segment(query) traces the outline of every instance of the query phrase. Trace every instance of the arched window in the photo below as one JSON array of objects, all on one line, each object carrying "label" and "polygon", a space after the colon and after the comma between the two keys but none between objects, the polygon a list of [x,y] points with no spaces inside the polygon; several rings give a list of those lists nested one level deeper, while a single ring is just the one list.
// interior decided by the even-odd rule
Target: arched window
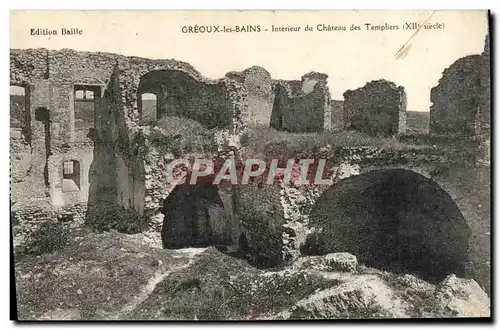
[{"label": "arched window", "polygon": [[62,188],[63,192],[67,192],[76,191],[80,190],[80,163],[75,160],[69,160],[63,162],[63,177]]}]

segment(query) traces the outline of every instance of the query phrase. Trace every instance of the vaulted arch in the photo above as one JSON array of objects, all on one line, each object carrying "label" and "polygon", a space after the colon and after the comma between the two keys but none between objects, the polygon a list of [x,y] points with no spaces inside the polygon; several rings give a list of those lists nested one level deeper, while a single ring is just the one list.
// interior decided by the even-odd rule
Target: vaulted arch
[{"label": "vaulted arch", "polygon": [[350,252],[356,255],[362,263],[368,266],[392,271],[417,274],[429,280],[440,280],[450,273],[463,277],[467,259],[470,230],[462,214],[449,194],[433,181],[412,171],[401,169],[372,171],[343,180],[331,187],[322,194],[314,206],[311,215],[311,226],[324,229],[319,238],[319,249],[322,253],[335,252]]}]

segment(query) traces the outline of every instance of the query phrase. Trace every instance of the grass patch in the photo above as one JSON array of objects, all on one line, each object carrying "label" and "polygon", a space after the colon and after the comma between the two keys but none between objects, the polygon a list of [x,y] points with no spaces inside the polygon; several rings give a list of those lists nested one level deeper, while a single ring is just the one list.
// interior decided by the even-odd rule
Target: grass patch
[{"label": "grass patch", "polygon": [[265,157],[265,159],[282,158],[288,159],[318,151],[322,148],[329,146],[332,148],[341,147],[365,147],[369,146],[392,150],[400,150],[417,149],[423,147],[420,140],[416,138],[403,140],[397,137],[377,136],[372,136],[360,132],[352,131],[345,131],[313,133],[292,133],[280,131],[264,126],[259,126],[251,128],[243,140],[242,138],[242,144],[245,148],[245,153],[249,156]]},{"label": "grass patch", "polygon": [[168,252],[139,244],[130,237],[113,231],[99,234],[91,232],[72,236],[69,244],[62,250],[36,257],[32,256],[17,256],[15,262],[16,286],[18,316],[19,320],[31,320],[39,318],[45,313],[59,308],[65,310],[75,308],[79,310],[81,319],[100,319],[104,315],[118,310],[136,295],[158,268],[158,260],[162,261],[163,265],[172,265],[175,261]]},{"label": "grass patch", "polygon": [[41,224],[39,229],[32,234],[32,241],[30,245],[29,252],[36,254],[42,254],[51,253],[55,251],[59,250],[66,246],[69,238],[69,229],[59,222],[46,221]]},{"label": "grass patch", "polygon": [[212,152],[216,150],[216,146],[214,140],[215,129],[208,129],[200,123],[194,120],[183,117],[166,116],[150,124],[153,127],[158,126],[159,130],[152,130],[150,136],[151,140],[156,144],[165,145],[172,149],[173,152],[179,155],[187,153],[193,153],[197,152],[201,153],[206,152]]},{"label": "grass patch", "polygon": [[429,126],[430,112],[422,111],[407,111],[406,115],[407,133],[412,134],[427,134],[429,131]]},{"label": "grass patch", "polygon": [[265,313],[277,313],[291,307],[299,300],[312,294],[315,290],[330,287],[338,283],[336,280],[326,279],[312,273],[292,271],[268,272],[254,268],[245,261],[225,255],[213,248],[208,248],[191,267],[174,273],[157,286],[152,295],[131,315],[129,319],[141,319],[150,318],[153,313],[155,319],[165,319],[232,320],[251,319]]},{"label": "grass patch", "polygon": [[161,319],[190,320],[196,319],[203,320],[232,319],[241,319],[244,314],[243,306],[238,305],[240,291],[237,284],[233,278],[243,279],[247,282],[252,277],[256,275],[259,271],[249,265],[244,261],[225,255],[213,248],[209,248],[206,252],[200,254],[197,261],[190,267],[173,273],[157,286],[151,296],[140,305],[128,318],[133,319]]}]

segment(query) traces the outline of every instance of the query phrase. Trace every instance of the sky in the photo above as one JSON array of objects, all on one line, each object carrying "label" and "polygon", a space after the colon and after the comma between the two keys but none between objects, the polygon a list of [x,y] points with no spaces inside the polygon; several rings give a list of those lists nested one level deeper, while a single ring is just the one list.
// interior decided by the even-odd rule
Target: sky
[{"label": "sky", "polygon": [[[342,100],[345,90],[359,88],[369,81],[379,79],[387,79],[405,87],[408,101],[408,110],[429,111],[430,103],[430,89],[437,84],[443,70],[461,57],[482,52],[488,27],[487,11],[438,11],[434,12],[394,11],[190,11],[15,11],[11,13],[10,48],[42,48],[55,49],[70,48],[78,50],[107,52],[159,59],[174,59],[191,63],[206,78],[220,78],[230,71],[240,71],[255,65],[265,67],[274,79],[299,79],[304,74],[311,71],[325,72],[329,77],[328,84],[333,99]],[[194,32],[194,25],[206,27],[216,25],[229,27],[259,25],[262,32],[242,33],[183,33],[183,28],[192,27]],[[442,29],[405,30],[406,23],[417,22],[422,23],[429,19],[428,23],[434,26],[441,24]],[[30,36],[30,29],[58,29],[58,36]],[[299,32],[272,32],[273,27],[287,26],[300,27]],[[346,26],[347,31],[319,31],[318,26]],[[366,23],[375,26],[397,26],[398,30],[368,30]],[[60,28],[83,30],[81,35],[61,35]],[[409,46],[409,50],[404,58],[397,58],[396,54],[403,45]],[[351,25],[359,26],[360,30],[350,30]],[[303,31],[306,25],[312,27],[312,31]]]}]

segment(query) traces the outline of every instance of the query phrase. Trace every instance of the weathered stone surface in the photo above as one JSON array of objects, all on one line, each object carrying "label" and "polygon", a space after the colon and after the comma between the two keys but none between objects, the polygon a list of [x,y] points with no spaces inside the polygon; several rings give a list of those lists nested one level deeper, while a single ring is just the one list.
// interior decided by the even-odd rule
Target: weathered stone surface
[{"label": "weathered stone surface", "polygon": [[314,269],[326,271],[352,272],[357,270],[358,265],[356,256],[349,253],[333,253],[327,254],[323,256],[313,256],[301,257],[292,265],[299,269]]},{"label": "weathered stone surface", "polygon": [[405,312],[399,308],[400,301],[394,298],[391,291],[386,284],[377,277],[368,275],[346,282],[332,288],[320,291],[298,302],[292,309],[289,319],[336,319],[363,318],[406,317]]},{"label": "weathered stone surface", "polygon": [[450,275],[439,285],[436,291],[436,295],[445,311],[455,317],[490,317],[490,299],[487,295],[475,281],[471,279],[467,279],[459,278],[454,275]]},{"label": "weathered stone surface", "polygon": [[[86,203],[90,223],[104,229],[115,228],[131,232],[160,229],[163,215],[160,210],[164,200],[175,188],[166,180],[167,165],[176,158],[217,157],[239,156],[239,134],[244,131],[252,114],[247,110],[249,97],[267,102],[269,73],[260,67],[252,67],[240,73],[230,73],[222,79],[205,79],[189,64],[173,60],[152,60],[111,54],[80,52],[68,50],[11,50],[11,84],[24,87],[29,98],[26,122],[19,122],[12,141],[12,200],[20,208],[25,201],[21,197],[38,198],[58,207],[79,206]],[[233,202],[224,201],[224,212],[237,214],[227,226],[233,245],[242,237],[247,240],[249,252],[255,257],[262,253],[262,260],[291,262],[300,256],[302,246],[315,228],[310,226],[309,211],[319,195],[318,191],[272,186],[262,187],[248,185],[227,193],[241,199]],[[404,150],[388,147],[332,148],[329,144],[327,155],[329,170],[334,169],[334,185],[343,179],[376,169],[397,168],[418,172],[442,185],[455,201],[466,219],[473,224],[488,218],[484,210],[489,208],[481,196],[474,200],[468,196],[471,185],[461,184],[465,177],[476,178],[481,172],[481,183],[486,182],[487,169],[472,168],[468,152],[465,148],[451,158],[445,149],[428,146],[422,150]],[[273,81],[274,90],[284,98],[274,103],[276,109],[283,106],[283,122],[275,112],[270,120],[272,126],[292,131],[320,131],[338,120],[329,117],[330,98],[324,74],[312,72],[295,81]],[[175,93],[178,99],[164,100],[159,110],[168,110],[202,124],[187,132],[166,132],[153,122],[141,120],[140,92],[154,92],[164,95]],[[388,88],[388,93],[401,96],[390,100],[382,87],[374,102],[387,101],[394,117],[383,115],[380,123],[371,128],[373,132],[382,130],[399,132],[403,119],[404,91],[388,82],[375,82]],[[88,131],[79,129],[75,117],[73,88],[74,84],[86,86],[96,93],[103,92],[94,112],[94,121],[88,118],[88,124],[95,125]],[[80,174],[80,191],[62,192],[63,180],[62,162],[78,161]],[[481,124],[476,137],[484,147],[489,139],[489,95],[481,93]],[[213,129],[205,141],[214,142],[213,146],[197,151],[179,145],[201,132],[200,126]],[[481,87],[489,88],[488,64],[489,46],[486,42],[480,65]],[[451,179],[457,172],[463,179]],[[74,216],[83,212],[78,209],[74,209]],[[342,108],[339,100],[334,106]]]},{"label": "weathered stone surface", "polygon": [[358,265],[356,256],[349,253],[332,253],[328,254],[324,257],[326,262],[330,270],[347,271],[356,271]]},{"label": "weathered stone surface", "polygon": [[[152,92],[160,95],[158,115],[177,115],[196,120],[209,129],[215,128],[228,130],[231,135],[236,135],[244,130],[247,104],[245,87],[236,81],[225,78],[215,80],[204,78],[190,64],[174,60],[155,60],[104,53],[79,52],[74,50],[12,49],[10,53],[10,84],[24,88],[27,108],[20,110],[19,118],[28,120],[13,124],[21,127],[16,129],[12,143],[11,173],[13,174],[12,195],[14,203],[24,203],[31,198],[48,199],[54,208],[88,203],[89,224],[107,227],[99,217],[110,212],[119,212],[108,222],[122,229],[139,230],[148,218],[155,219],[161,201],[168,193],[168,187],[161,187],[164,183],[162,169],[150,170],[157,167],[157,149],[148,147],[147,134],[140,133],[151,123],[141,122],[142,106],[139,95],[144,92]],[[75,163],[72,191],[68,191],[62,164],[68,161]],[[93,101],[77,106],[75,85],[80,89],[92,92]],[[137,221],[136,225],[120,221],[126,214]],[[81,105],[87,117],[80,119]],[[172,154],[173,148],[164,154]],[[168,109],[172,113],[163,113]]]},{"label": "weathered stone surface", "polygon": [[328,76],[325,74],[314,72],[310,72],[302,77],[302,81],[289,81],[279,80],[275,82],[273,89],[275,97],[271,119],[270,126],[278,130],[293,132],[319,132],[330,128],[331,124],[331,99],[326,80]]},{"label": "weathered stone surface", "polygon": [[10,142],[10,147],[11,163],[15,163],[15,166],[11,166],[10,176],[13,182],[18,182],[22,181],[27,176],[31,166],[31,147],[24,139],[20,138],[15,138],[11,137]]},{"label": "weathered stone surface", "polygon": [[456,272],[464,275],[468,251],[467,247],[471,231],[459,209],[449,195],[434,182],[416,173],[404,170],[383,170],[367,172],[342,181],[328,189],[318,200],[311,213],[309,225],[322,229],[321,240],[324,244],[324,252],[350,252],[357,256],[360,262],[370,267],[384,269],[396,265],[402,268],[401,272],[413,272],[425,277],[442,278],[450,273]]},{"label": "weathered stone surface", "polygon": [[476,127],[476,136],[480,144],[478,152],[477,162],[490,167],[491,153],[491,148],[490,144],[491,134],[491,81],[490,73],[491,71],[490,56],[490,39],[488,34],[485,39],[485,45],[483,53],[481,54],[480,69],[479,75],[480,79],[480,91],[481,89],[478,115]]},{"label": "weathered stone surface", "polygon": [[52,252],[51,248],[59,248],[58,243],[64,244],[64,237],[68,231],[81,227],[84,223],[86,208],[86,204],[71,204],[59,209],[52,208],[50,204],[45,201],[35,201],[28,204],[17,204],[12,208],[11,215],[11,221],[13,232],[13,247],[16,252],[24,252],[38,254],[43,253]]},{"label": "weathered stone surface", "polygon": [[250,125],[262,125],[269,126],[271,114],[274,101],[274,94],[272,91],[272,79],[269,72],[263,68],[258,66],[253,66],[241,72],[230,72],[226,74],[227,77],[240,83],[246,88],[248,95],[248,108],[245,117],[245,121]]},{"label": "weathered stone surface", "polygon": [[383,79],[369,82],[364,86],[355,90],[348,90],[343,94],[344,98],[343,110],[344,114],[344,128],[348,130],[355,130],[367,133],[373,135],[383,134],[388,135],[401,134],[406,131],[406,114],[407,106],[406,93],[403,87]]},{"label": "weathered stone surface", "polygon": [[475,132],[475,122],[480,100],[480,92],[481,88],[479,72],[481,65],[481,55],[470,55],[459,59],[448,68],[444,70],[438,85],[432,88],[431,93],[431,101],[429,130],[430,134],[439,134],[456,135],[470,137],[474,136]]}]

